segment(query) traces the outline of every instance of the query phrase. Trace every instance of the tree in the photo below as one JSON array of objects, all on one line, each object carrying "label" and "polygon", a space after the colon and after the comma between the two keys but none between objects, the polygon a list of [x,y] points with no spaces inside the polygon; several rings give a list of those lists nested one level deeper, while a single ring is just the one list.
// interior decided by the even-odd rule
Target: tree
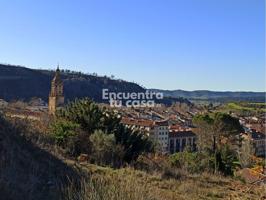
[{"label": "tree", "polygon": [[66,151],[66,153],[72,156],[77,156],[82,153],[89,153],[90,151],[90,145],[88,137],[88,133],[87,135],[82,129],[81,130],[79,124],[60,118],[61,119],[57,119],[51,124],[50,129],[50,131],[56,142],[56,143]]},{"label": "tree", "polygon": [[139,155],[144,152],[152,152],[154,149],[153,143],[147,135],[142,133],[139,130],[135,129],[130,128],[132,127],[127,127],[121,124],[119,124],[118,128],[114,133],[116,140],[117,143],[123,145],[123,146],[125,150],[124,160],[127,162],[131,162],[132,160],[136,160]]},{"label": "tree", "polygon": [[254,163],[254,162],[252,158],[255,152],[255,149],[253,145],[250,140],[247,139],[242,141],[242,145],[238,153],[238,157],[241,167],[244,168],[251,167]]},{"label": "tree", "polygon": [[213,123],[213,119],[207,114],[203,115],[198,115],[194,116],[193,121],[194,126],[196,126],[195,131],[197,134],[197,147],[200,152],[205,151],[210,151],[214,145],[215,141],[214,140]]},{"label": "tree", "polygon": [[230,115],[223,113],[215,113],[214,118],[213,124],[213,128],[215,131],[215,136],[217,141],[218,147],[219,148],[226,143],[227,144],[232,148],[236,149],[241,146],[241,139],[240,134],[244,131],[238,119],[233,117]]},{"label": "tree", "polygon": [[117,131],[119,127],[119,125],[121,121],[121,117],[117,115],[117,114],[112,111],[109,110],[104,107],[102,110],[103,114],[102,118],[101,119],[101,123],[100,128],[105,131],[103,132],[109,133],[113,133]]},{"label": "tree", "polygon": [[51,131],[58,145],[62,145],[72,136],[76,135],[79,127],[79,125],[70,121],[62,120],[64,119],[60,119],[55,121],[54,121],[51,126]]},{"label": "tree", "polygon": [[226,145],[217,153],[216,158],[218,165],[218,169],[225,175],[233,175],[234,170],[238,167],[240,166],[240,164],[237,158],[237,156],[236,152],[231,149],[230,149],[229,145]]},{"label": "tree", "polygon": [[80,125],[83,130],[88,132],[89,133],[93,133],[94,131],[95,130],[100,128],[100,123],[103,116],[103,114],[99,107],[91,100],[87,98],[83,98],[85,99],[77,100],[77,98],[74,102],[70,102],[64,109],[60,110],[57,114],[58,117],[64,118]]},{"label": "tree", "polygon": [[[193,119],[193,123],[196,127],[195,131],[198,135],[198,140],[197,144],[200,152],[204,152],[204,151],[214,155],[214,173],[219,169],[219,165],[224,162],[221,156],[224,152],[229,153],[237,152],[241,145],[241,137],[240,135],[243,130],[242,126],[240,124],[238,119],[231,116],[227,114],[221,113],[216,113],[211,116],[207,114],[203,115],[196,115]],[[230,155],[235,158],[235,154]],[[231,149],[229,150],[225,149],[223,148]],[[228,155],[228,159],[230,158]],[[226,148],[225,146],[226,143]]]},{"label": "tree", "polygon": [[118,167],[122,165],[123,158],[124,154],[124,151],[122,146],[118,144],[116,144],[115,138],[113,134],[106,134],[102,131],[100,130],[96,130],[90,137],[90,141],[92,144],[92,148],[91,157],[97,164],[104,165],[110,165],[116,167]]},{"label": "tree", "polygon": [[[95,103],[91,100],[87,98],[83,99],[77,100],[68,104],[64,109],[60,110],[57,114],[57,118],[61,118],[65,120],[79,125],[80,128],[88,137],[97,130],[102,132],[107,135],[114,135],[116,145],[121,145],[125,149],[125,153],[123,156],[123,160],[127,162],[134,160],[142,153],[147,152],[151,152],[153,149],[153,144],[146,134],[143,133],[138,130],[134,130],[131,128],[127,127],[120,123],[121,119],[117,114],[112,111],[105,108],[101,108]],[[99,133],[96,134],[100,135]]]}]

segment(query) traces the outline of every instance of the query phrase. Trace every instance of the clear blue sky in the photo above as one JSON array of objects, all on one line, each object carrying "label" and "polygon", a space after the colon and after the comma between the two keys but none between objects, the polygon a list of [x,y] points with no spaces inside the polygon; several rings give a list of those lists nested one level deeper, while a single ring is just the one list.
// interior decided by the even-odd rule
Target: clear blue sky
[{"label": "clear blue sky", "polygon": [[149,88],[197,90],[195,89],[246,91],[265,91],[265,6],[264,0],[63,0],[47,0],[43,1],[29,0],[0,0],[0,62],[27,66],[33,68],[55,68],[58,62],[64,68],[86,72],[95,72],[101,75],[114,75],[119,78],[139,83]]}]

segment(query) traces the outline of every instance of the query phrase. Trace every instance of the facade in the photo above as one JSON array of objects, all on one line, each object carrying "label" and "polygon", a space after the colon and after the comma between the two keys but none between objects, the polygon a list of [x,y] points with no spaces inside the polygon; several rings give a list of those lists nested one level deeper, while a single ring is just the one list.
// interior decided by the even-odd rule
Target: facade
[{"label": "facade", "polygon": [[154,121],[145,119],[141,119],[127,118],[123,117],[121,121],[124,125],[129,126],[133,128],[137,128],[146,132],[148,136],[152,138],[158,145],[158,151],[164,154],[170,153],[171,154],[184,151],[185,149],[189,147],[192,151],[196,151],[196,140],[197,138],[195,133],[190,129],[184,129],[184,127],[177,125],[170,125],[169,127],[169,122],[168,120],[160,121]]},{"label": "facade", "polygon": [[185,150],[185,148],[189,148],[188,147],[193,151],[196,151],[196,134],[194,133],[190,130],[170,130],[169,135],[169,152],[172,154],[177,152],[181,152]]},{"label": "facade", "polygon": [[252,130],[251,134],[250,132],[251,139],[255,148],[255,152],[256,156],[265,156],[266,154],[266,138],[265,134],[258,132],[257,132],[254,130]]},{"label": "facade", "polygon": [[168,121],[164,120],[166,121],[154,121],[152,130],[151,135],[158,143],[158,147],[160,152],[164,153],[168,153],[169,134],[169,126]]},{"label": "facade", "polygon": [[51,83],[51,90],[49,96],[49,104],[48,106],[49,114],[54,115],[56,112],[57,108],[62,106],[64,103],[63,86],[63,82],[60,77],[60,71],[58,66],[54,77]]},{"label": "facade", "polygon": [[121,123],[127,126],[129,126],[133,128],[137,128],[144,131],[150,137],[156,141],[158,145],[159,151],[163,153],[168,153],[168,144],[169,136],[168,138],[169,132],[169,130],[168,121],[154,121],[146,119],[123,118],[122,118]]}]

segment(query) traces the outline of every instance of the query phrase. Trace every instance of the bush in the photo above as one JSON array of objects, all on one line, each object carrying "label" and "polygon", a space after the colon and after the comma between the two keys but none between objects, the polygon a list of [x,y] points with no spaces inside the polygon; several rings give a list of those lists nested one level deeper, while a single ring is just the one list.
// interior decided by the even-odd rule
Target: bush
[{"label": "bush", "polygon": [[103,115],[103,114],[99,107],[91,100],[87,98],[83,98],[85,99],[77,100],[77,99],[74,101],[69,103],[65,108],[58,111],[57,116],[57,117],[66,119],[67,120],[71,121],[74,123],[79,124],[82,129],[85,130],[90,133],[93,133],[95,130],[100,128],[100,122],[102,121]]},{"label": "bush", "polygon": [[197,152],[191,152],[186,151],[182,152],[176,153],[170,156],[169,159],[172,165],[176,167],[184,170],[191,173],[201,173],[205,171],[212,171],[213,169],[213,160],[211,156],[209,155]]},{"label": "bush", "polygon": [[122,146],[118,144],[116,144],[115,138],[113,134],[107,134],[100,130],[96,130],[90,137],[90,141],[92,145],[91,159],[96,163],[100,165],[110,165],[114,167],[118,167],[122,165],[123,155],[124,157],[124,151]]},{"label": "bush", "polygon": [[56,141],[58,145],[64,145],[67,140],[71,137],[77,134],[78,132],[79,125],[70,121],[65,120],[61,119],[57,120],[51,125],[51,130]]},{"label": "bush", "polygon": [[232,150],[230,149],[228,145],[225,145],[217,155],[218,167],[219,171],[220,171],[225,175],[233,175],[236,168],[241,166],[239,161],[238,161],[236,153]]},{"label": "bush", "polygon": [[124,147],[125,151],[124,160],[129,163],[137,159],[140,154],[147,152],[152,152],[154,151],[154,147],[153,143],[149,137],[145,134],[140,132],[139,130],[130,128],[125,126],[121,124],[119,124],[118,128],[115,132],[114,134],[116,139],[116,142]]},{"label": "bush", "polygon": [[51,130],[52,135],[54,138],[57,144],[65,150],[67,154],[71,155],[72,156],[76,156],[80,154],[81,153],[89,153],[89,143],[88,134],[81,130],[79,124],[63,119],[56,119],[52,124],[50,128]]}]

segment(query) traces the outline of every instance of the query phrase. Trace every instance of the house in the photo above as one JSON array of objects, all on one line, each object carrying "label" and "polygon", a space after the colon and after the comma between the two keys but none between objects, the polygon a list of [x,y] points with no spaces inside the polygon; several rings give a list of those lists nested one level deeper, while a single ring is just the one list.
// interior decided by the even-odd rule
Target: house
[{"label": "house", "polygon": [[158,142],[160,150],[163,153],[168,153],[169,145],[169,125],[167,120],[162,120],[164,121],[154,121],[152,130],[151,135],[154,139]]},{"label": "house", "polygon": [[252,141],[255,148],[255,152],[256,156],[265,156],[266,154],[266,138],[265,134],[261,133],[262,132],[258,132],[255,130],[253,128],[251,133],[249,133],[251,140]]},{"label": "house", "polygon": [[127,118],[123,117],[121,121],[121,123],[127,126],[131,126],[130,127],[139,129],[144,131],[146,134],[157,142],[159,151],[163,153],[168,153],[169,132],[169,127],[168,122],[167,120],[161,121],[154,121],[146,119],[141,119]]},{"label": "house", "polygon": [[177,152],[181,152],[185,150],[185,148],[189,148],[193,151],[197,150],[196,149],[196,135],[197,134],[193,133],[191,129],[178,129],[174,128],[176,129],[170,129],[169,136],[169,152],[172,154]]},{"label": "house", "polygon": [[137,119],[125,117],[124,116],[121,120],[121,123],[129,127],[136,128],[144,131],[148,134],[146,135],[150,135],[152,127],[153,127],[153,122],[152,120],[142,119]]}]

